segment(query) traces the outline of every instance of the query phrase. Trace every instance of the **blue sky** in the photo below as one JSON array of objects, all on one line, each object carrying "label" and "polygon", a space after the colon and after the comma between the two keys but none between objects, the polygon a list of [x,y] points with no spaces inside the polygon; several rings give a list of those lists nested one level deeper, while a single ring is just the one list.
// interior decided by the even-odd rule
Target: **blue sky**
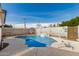
[{"label": "blue sky", "polygon": [[32,3],[5,3],[3,4],[2,5],[3,9],[7,10],[7,14],[6,21],[7,24],[20,24],[24,23],[24,19],[23,21],[24,17],[26,19],[25,22],[28,23],[55,23],[59,22],[66,21],[77,16],[79,16],[79,4],[75,3],[77,4],[72,3],[74,4],[68,3],[34,3],[36,4]]}]

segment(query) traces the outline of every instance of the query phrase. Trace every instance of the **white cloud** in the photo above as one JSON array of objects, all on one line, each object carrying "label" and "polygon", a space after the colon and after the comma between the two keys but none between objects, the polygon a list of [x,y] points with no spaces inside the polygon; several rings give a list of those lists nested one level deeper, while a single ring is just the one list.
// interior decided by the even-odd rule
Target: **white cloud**
[{"label": "white cloud", "polygon": [[[41,24],[41,26],[49,26],[50,24],[54,25],[52,24],[58,24],[56,23],[26,23],[26,26],[27,28],[34,27],[34,28],[38,25],[36,24]],[[12,24],[14,28],[24,28],[24,24]]]}]

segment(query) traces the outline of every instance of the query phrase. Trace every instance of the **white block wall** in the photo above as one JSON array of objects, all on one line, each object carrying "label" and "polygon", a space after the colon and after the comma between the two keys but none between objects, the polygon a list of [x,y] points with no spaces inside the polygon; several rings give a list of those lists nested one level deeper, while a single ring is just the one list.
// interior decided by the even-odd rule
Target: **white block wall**
[{"label": "white block wall", "polygon": [[42,28],[36,29],[37,33],[37,35],[44,34],[48,33],[49,35],[50,33],[58,36],[63,36],[67,37],[67,27],[53,27],[51,28]]}]

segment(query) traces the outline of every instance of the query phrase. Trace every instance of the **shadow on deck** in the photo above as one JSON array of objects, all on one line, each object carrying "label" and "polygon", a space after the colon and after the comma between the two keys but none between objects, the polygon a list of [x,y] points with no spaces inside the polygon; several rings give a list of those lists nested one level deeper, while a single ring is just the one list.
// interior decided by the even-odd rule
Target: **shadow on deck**
[{"label": "shadow on deck", "polygon": [[9,44],[10,43],[3,43],[3,47],[2,48],[0,44],[0,51],[6,48]]}]

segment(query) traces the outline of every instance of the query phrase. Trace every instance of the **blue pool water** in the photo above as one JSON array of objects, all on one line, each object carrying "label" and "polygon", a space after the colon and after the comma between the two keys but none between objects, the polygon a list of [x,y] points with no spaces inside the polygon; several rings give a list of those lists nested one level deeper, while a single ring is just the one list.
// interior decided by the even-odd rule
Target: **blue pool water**
[{"label": "blue pool water", "polygon": [[25,40],[25,44],[29,46],[27,47],[44,47],[49,46],[53,43],[57,41],[53,39],[46,36],[43,37],[39,36],[19,36],[16,38],[21,38]]}]

